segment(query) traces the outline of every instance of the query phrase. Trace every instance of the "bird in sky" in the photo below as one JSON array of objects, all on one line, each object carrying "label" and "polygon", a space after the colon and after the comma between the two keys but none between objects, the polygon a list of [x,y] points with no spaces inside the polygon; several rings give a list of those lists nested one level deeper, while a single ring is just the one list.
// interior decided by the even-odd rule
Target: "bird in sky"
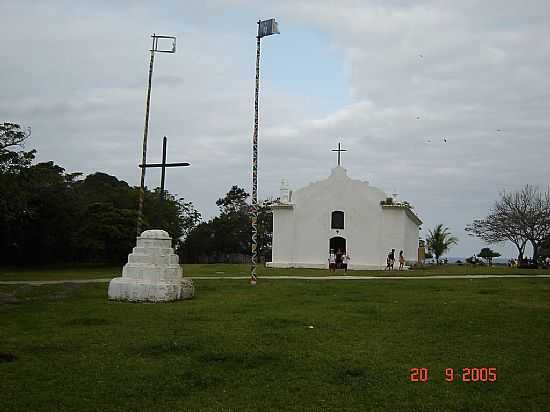
[{"label": "bird in sky", "polygon": [[427,139],[426,142],[427,143],[431,143],[431,139]]},{"label": "bird in sky", "polygon": [[447,139],[444,137],[443,139],[446,144],[447,140]]},{"label": "bird in sky", "polygon": [[421,118],[418,116],[415,118],[418,120]]}]

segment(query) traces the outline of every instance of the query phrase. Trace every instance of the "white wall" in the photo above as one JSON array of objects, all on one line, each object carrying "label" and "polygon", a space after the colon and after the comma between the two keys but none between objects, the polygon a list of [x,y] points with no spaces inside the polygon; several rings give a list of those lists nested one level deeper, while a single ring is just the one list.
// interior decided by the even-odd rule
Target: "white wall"
[{"label": "white wall", "polygon": [[399,251],[403,250],[406,261],[416,262],[418,251],[418,243],[419,231],[417,222],[408,214],[406,209],[395,207],[384,207],[385,230],[384,243],[386,249],[386,253],[384,259],[392,248],[396,248],[395,255],[397,260]]},{"label": "white wall", "polygon": [[385,267],[386,263],[386,259],[391,249],[395,249],[395,259],[398,260],[399,251],[405,249],[405,231],[404,227],[405,221],[405,209],[394,207],[383,208],[384,222],[384,235],[383,237],[384,253],[382,257],[382,262]]},{"label": "white wall", "polygon": [[418,257],[419,231],[419,227],[410,217],[406,216],[404,228],[405,228],[405,238],[404,251],[405,259],[409,262],[416,262]]},{"label": "white wall", "polygon": [[287,262],[292,261],[293,257],[292,251],[292,247],[294,235],[293,208],[278,208],[273,211],[273,235],[272,258],[272,262]]}]

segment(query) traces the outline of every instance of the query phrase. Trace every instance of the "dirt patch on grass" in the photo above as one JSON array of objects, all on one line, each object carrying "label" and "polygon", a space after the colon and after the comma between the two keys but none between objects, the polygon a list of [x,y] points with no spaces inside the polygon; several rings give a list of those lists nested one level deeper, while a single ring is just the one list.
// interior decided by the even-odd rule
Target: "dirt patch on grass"
[{"label": "dirt patch on grass", "polygon": [[194,371],[185,371],[177,376],[182,382],[186,389],[203,390],[220,385],[223,382],[220,378]]},{"label": "dirt patch on grass", "polygon": [[23,302],[19,299],[13,294],[0,292],[0,305],[8,305],[19,304]]},{"label": "dirt patch on grass", "polygon": [[49,285],[37,285],[23,284],[13,288],[9,287],[5,287],[0,293],[0,306],[10,304],[22,304],[31,303],[39,301],[58,301],[73,297],[80,293],[83,286],[83,284],[70,283],[61,283],[63,284]]},{"label": "dirt patch on grass", "polygon": [[267,353],[236,353],[219,351],[221,352],[208,352],[200,355],[197,359],[203,363],[210,364],[234,365],[237,367],[244,369],[253,369],[270,364],[279,359],[278,357],[273,354]]},{"label": "dirt patch on grass", "polygon": [[141,346],[131,351],[135,354],[146,357],[156,357],[165,355],[178,354],[188,354],[191,352],[196,351],[201,349],[201,346],[197,343],[188,342],[170,341],[164,341],[166,342],[153,343]]},{"label": "dirt patch on grass", "polygon": [[0,352],[0,363],[8,363],[16,361],[17,359],[16,355],[12,353],[6,352]]},{"label": "dirt patch on grass", "polygon": [[344,366],[336,369],[333,378],[334,383],[342,385],[357,387],[363,387],[375,383],[375,376],[369,372],[366,368],[360,367],[350,367]]},{"label": "dirt patch on grass", "polygon": [[269,330],[272,329],[282,329],[294,327],[295,328],[302,328],[308,324],[308,322],[304,321],[286,318],[265,318],[260,320],[261,326]]},{"label": "dirt patch on grass", "polygon": [[44,295],[45,299],[54,301],[63,300],[67,298],[75,295],[81,288],[83,284],[69,283],[62,283],[60,287]]},{"label": "dirt patch on grass", "polygon": [[25,347],[25,352],[32,353],[32,354],[49,355],[74,354],[78,352],[80,348],[73,346],[69,346],[62,343],[45,343],[43,344],[36,344]]},{"label": "dirt patch on grass", "polygon": [[103,326],[112,324],[112,321],[102,318],[76,318],[78,319],[73,319],[67,322],[66,325],[73,326]]},{"label": "dirt patch on grass", "polygon": [[499,293],[499,290],[497,289],[481,289],[476,292],[477,294],[486,295],[495,295]]}]

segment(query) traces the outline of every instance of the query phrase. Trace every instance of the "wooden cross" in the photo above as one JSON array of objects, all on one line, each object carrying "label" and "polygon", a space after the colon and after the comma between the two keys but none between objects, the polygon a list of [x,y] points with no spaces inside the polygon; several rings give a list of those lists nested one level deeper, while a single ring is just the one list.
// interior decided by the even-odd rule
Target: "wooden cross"
[{"label": "wooden cross", "polygon": [[168,137],[164,136],[163,141],[163,148],[162,163],[140,164],[139,167],[142,168],[152,168],[161,167],[161,187],[160,196],[162,200],[164,197],[165,173],[166,167],[181,167],[190,166],[190,163],[185,162],[177,163],[166,163],[166,154],[167,138]]},{"label": "wooden cross", "polygon": [[337,152],[338,152],[338,166],[340,166],[340,153],[348,150],[342,149],[341,148],[341,143],[338,143],[338,149],[332,149],[332,151]]}]

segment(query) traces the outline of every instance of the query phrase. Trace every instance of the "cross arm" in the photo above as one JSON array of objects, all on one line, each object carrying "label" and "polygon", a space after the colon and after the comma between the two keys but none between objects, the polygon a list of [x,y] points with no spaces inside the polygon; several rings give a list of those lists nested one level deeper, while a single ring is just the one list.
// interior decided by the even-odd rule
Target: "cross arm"
[{"label": "cross arm", "polygon": [[139,167],[141,168],[146,167],[144,168],[157,167],[177,167],[190,166],[190,163],[184,162],[180,163],[168,163],[164,164],[160,163],[156,163],[144,164],[146,165],[140,164]]}]

